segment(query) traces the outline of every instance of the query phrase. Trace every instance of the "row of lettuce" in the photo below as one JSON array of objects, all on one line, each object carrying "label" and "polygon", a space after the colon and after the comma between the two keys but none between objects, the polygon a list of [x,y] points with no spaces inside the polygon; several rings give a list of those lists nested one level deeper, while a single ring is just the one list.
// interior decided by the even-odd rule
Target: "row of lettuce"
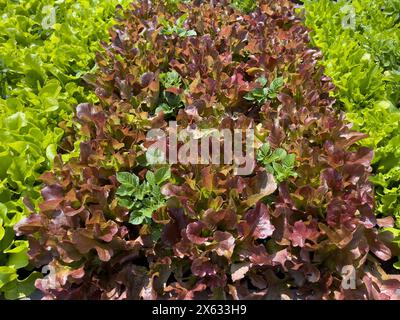
[{"label": "row of lettuce", "polygon": [[[24,217],[38,211],[39,205],[43,200],[40,193],[42,186],[37,177],[53,167],[53,161],[57,153],[61,153],[65,162],[79,155],[79,134],[69,136],[79,125],[73,124],[73,110],[81,102],[96,103],[99,98],[84,84],[83,75],[95,71],[95,54],[101,49],[100,41],[108,39],[107,30],[114,22],[116,4],[126,7],[129,0],[112,1],[90,0],[66,1],[40,0],[12,2],[0,0],[0,10],[3,14],[0,24],[0,146],[0,293],[8,299],[24,298],[32,293],[34,281],[42,276],[29,263],[27,253],[29,246],[25,238],[15,236],[14,225]],[[310,34],[313,44],[325,54],[320,63],[337,88],[335,95],[337,102],[335,106],[343,109],[356,130],[370,135],[357,144],[374,149],[373,174],[371,178],[375,185],[377,216],[393,216],[396,220],[396,226],[400,228],[400,169],[399,100],[400,62],[399,1],[393,0],[314,1],[308,0],[304,4],[306,25],[313,30]],[[255,9],[255,1],[232,1],[234,6],[248,13]],[[265,10],[282,10],[282,16],[289,1],[277,1],[282,6],[265,4],[269,1],[259,1]],[[138,176],[119,174],[118,181],[139,187]],[[185,31],[183,21],[176,29],[169,13],[162,12],[170,21],[163,24],[170,27],[172,36],[176,30]],[[161,233],[153,223],[140,231],[142,237],[152,229],[159,237],[151,240],[158,243]],[[177,12],[179,0],[164,1],[169,12]],[[234,231],[223,230],[213,237],[232,235],[237,243],[239,238]],[[205,18],[216,17],[211,9],[198,10]],[[258,205],[249,216],[265,211],[263,205]],[[151,272],[164,272],[161,260]],[[58,261],[55,257],[51,267],[64,271]],[[114,50],[118,51],[119,39],[114,34]],[[203,221],[191,221],[194,227],[205,226]],[[236,264],[241,268],[250,268],[247,261]],[[190,30],[181,37],[197,36]],[[82,255],[86,262],[92,263],[92,257]],[[41,232],[44,237],[49,230],[42,226]],[[162,70],[166,76],[174,76],[169,70]],[[92,274],[88,272],[90,280],[102,275]],[[80,110],[89,117],[92,110]],[[395,235],[400,236],[398,229],[390,228]],[[149,62],[142,56],[142,66]],[[115,222],[101,222],[107,227]],[[108,250],[103,248],[101,261]],[[210,200],[213,191],[206,190]],[[103,76],[107,82],[110,72]],[[278,191],[284,193],[286,184]],[[122,230],[123,226],[117,221],[118,228]],[[178,209],[174,209],[178,222]],[[151,220],[151,212],[145,220]],[[120,280],[110,281],[114,285]],[[146,15],[138,9],[138,14]],[[111,246],[110,252],[117,249]],[[197,183],[202,186],[201,178]],[[222,297],[215,293],[213,297]],[[129,60],[122,63],[133,63]]]},{"label": "row of lettuce", "polygon": [[100,41],[107,38],[107,30],[112,25],[116,7],[120,3],[125,5],[129,1],[73,0],[58,1],[50,0],[26,0],[16,1],[0,0],[0,11],[2,15],[0,21],[0,217],[0,292],[8,299],[20,298],[30,294],[33,289],[33,283],[41,274],[37,272],[30,273],[27,254],[28,246],[27,241],[15,237],[13,226],[23,217],[36,210],[38,203],[41,201],[39,175],[51,168],[53,160],[57,152],[65,153],[74,149],[67,138],[63,140],[64,132],[70,127],[74,106],[83,101],[96,101],[95,95],[84,86],[82,76],[92,70],[95,66],[94,60],[96,51],[100,50]]},{"label": "row of lettuce", "polygon": [[[395,218],[396,227],[400,228],[400,41],[400,0],[341,0],[337,1],[325,0],[305,0],[305,23],[312,30],[311,35],[312,43],[322,51],[324,57],[321,62],[325,69],[325,73],[331,77],[337,88],[335,96],[338,100],[337,106],[345,111],[348,119],[355,124],[353,128],[369,135],[359,143],[374,150],[373,175],[370,179],[375,184],[375,194],[377,214],[383,216],[391,216]],[[400,244],[400,229],[395,229],[391,229],[396,237],[394,241]],[[396,262],[395,267],[400,268],[400,262]]]}]

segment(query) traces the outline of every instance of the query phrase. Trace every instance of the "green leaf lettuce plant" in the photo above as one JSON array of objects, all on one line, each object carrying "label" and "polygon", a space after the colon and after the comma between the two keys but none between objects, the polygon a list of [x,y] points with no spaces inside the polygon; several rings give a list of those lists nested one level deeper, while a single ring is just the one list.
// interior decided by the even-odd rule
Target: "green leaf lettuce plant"
[{"label": "green leaf lettuce plant", "polygon": [[17,272],[22,268],[32,268],[28,264],[28,241],[14,239],[13,226],[22,218],[38,208],[38,204],[41,199],[39,175],[51,168],[56,154],[70,151],[79,145],[68,136],[73,108],[80,102],[97,100],[82,80],[83,75],[93,70],[95,54],[100,48],[99,40],[107,39],[107,29],[112,25],[116,4],[126,4],[130,1],[68,0],[63,1],[45,0],[26,0],[16,1],[0,0],[0,11],[2,15],[0,21],[0,295],[4,294],[7,299],[23,298],[31,293],[38,274],[34,273],[22,280]]},{"label": "green leaf lettuce plant", "polygon": [[354,128],[369,135],[359,143],[374,150],[373,169],[373,175],[370,180],[375,184],[376,204],[376,212],[379,217],[393,216],[395,220],[395,227],[400,228],[400,78],[400,2],[396,0],[341,0],[337,1],[323,0],[319,1],[311,0],[305,0],[305,24],[312,29],[310,33],[312,44],[321,50],[324,57],[321,62],[325,69],[325,74],[331,78],[336,87],[335,96],[338,102],[337,107],[344,109],[349,120],[354,123]]}]

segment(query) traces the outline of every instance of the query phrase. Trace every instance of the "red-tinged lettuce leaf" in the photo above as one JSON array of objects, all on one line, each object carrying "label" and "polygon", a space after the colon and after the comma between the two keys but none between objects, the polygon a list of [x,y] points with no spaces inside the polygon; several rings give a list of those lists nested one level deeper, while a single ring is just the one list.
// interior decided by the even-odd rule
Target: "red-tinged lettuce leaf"
[{"label": "red-tinged lettuce leaf", "polygon": [[267,207],[262,203],[258,202],[255,208],[248,211],[244,217],[245,221],[241,222],[238,227],[240,236],[247,237],[251,236],[257,239],[264,239],[272,235],[275,229],[270,220],[270,215]]},{"label": "red-tinged lettuce leaf", "polygon": [[196,222],[193,222],[189,224],[186,228],[186,235],[189,240],[193,243],[197,245],[199,245],[203,244],[208,241],[208,237],[203,237],[202,234],[203,231],[206,231],[206,227],[205,224],[200,221]]}]

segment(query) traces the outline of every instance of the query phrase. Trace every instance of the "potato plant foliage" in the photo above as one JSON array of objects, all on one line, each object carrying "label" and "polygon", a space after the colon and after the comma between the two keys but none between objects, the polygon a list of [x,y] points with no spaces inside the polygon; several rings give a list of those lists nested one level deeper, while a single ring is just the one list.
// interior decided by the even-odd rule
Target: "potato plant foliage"
[{"label": "potato plant foliage", "polygon": [[[373,186],[369,181],[373,151],[356,143],[366,136],[352,130],[351,125],[333,105],[331,94],[334,86],[317,63],[321,53],[310,48],[308,31],[294,14],[293,4],[286,0],[260,0],[254,10],[240,11],[225,1],[199,1],[177,4],[169,11],[165,2],[156,0],[133,3],[118,19],[118,24],[110,30],[110,41],[104,44],[104,53],[97,55],[98,72],[90,81],[100,103],[79,103],[75,113],[75,137],[84,137],[80,145],[80,154],[65,161],[59,156],[55,158],[54,169],[41,175],[43,200],[39,211],[17,225],[17,232],[29,238],[31,262],[37,266],[48,266],[50,273],[35,283],[48,299],[257,299],[393,299],[400,282],[381,268],[379,264],[392,258],[391,245],[386,232],[379,232],[379,228],[390,224],[389,220],[375,218]],[[168,130],[167,121],[171,119],[176,120],[179,132],[191,128],[256,130],[256,147],[265,153],[254,159],[254,173],[244,176],[234,175],[233,165],[169,164],[170,178],[159,185],[166,202],[137,206],[138,190],[151,181],[162,167],[144,161],[146,149],[153,143],[145,135],[151,128]],[[354,267],[356,288],[352,289],[342,285],[343,272]],[[158,109],[166,100],[166,92],[179,101],[168,113]],[[131,220],[138,210],[144,210],[144,221]],[[123,203],[118,197],[130,196],[130,201]]]}]

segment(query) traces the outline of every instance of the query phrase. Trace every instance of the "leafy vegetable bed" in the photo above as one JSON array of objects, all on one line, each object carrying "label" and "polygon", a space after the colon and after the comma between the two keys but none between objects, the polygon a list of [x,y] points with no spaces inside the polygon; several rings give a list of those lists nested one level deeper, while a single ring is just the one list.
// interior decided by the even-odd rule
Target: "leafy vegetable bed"
[{"label": "leafy vegetable bed", "polygon": [[64,131],[71,127],[71,118],[73,109],[76,104],[83,101],[96,101],[96,97],[83,85],[82,76],[94,67],[95,52],[100,49],[99,40],[106,38],[106,31],[112,23],[118,1],[81,0],[77,1],[26,0],[18,1],[0,0],[1,17],[0,22],[0,219],[0,291],[9,299],[21,298],[33,291],[33,282],[41,275],[36,272],[29,274],[20,268],[33,269],[28,264],[28,242],[14,237],[13,226],[23,217],[30,214],[41,200],[39,175],[49,169],[57,152],[65,153],[72,150],[74,141],[64,138]]},{"label": "leafy vegetable bed", "polygon": [[[0,115],[0,292],[9,300],[31,295],[33,283],[46,299],[399,299],[400,279],[389,266],[399,251],[393,217],[397,218],[397,164],[395,160],[398,113],[398,1],[353,0],[358,22],[352,25],[353,12],[347,1],[305,1],[306,25],[290,0],[229,1],[173,0],[124,1],[115,11],[116,1],[59,1],[41,0],[12,2],[0,0],[3,18],[0,24]],[[239,155],[225,153],[232,148],[240,151]],[[195,149],[204,142],[213,144],[206,148]],[[223,150],[223,158],[213,156]]]}]

